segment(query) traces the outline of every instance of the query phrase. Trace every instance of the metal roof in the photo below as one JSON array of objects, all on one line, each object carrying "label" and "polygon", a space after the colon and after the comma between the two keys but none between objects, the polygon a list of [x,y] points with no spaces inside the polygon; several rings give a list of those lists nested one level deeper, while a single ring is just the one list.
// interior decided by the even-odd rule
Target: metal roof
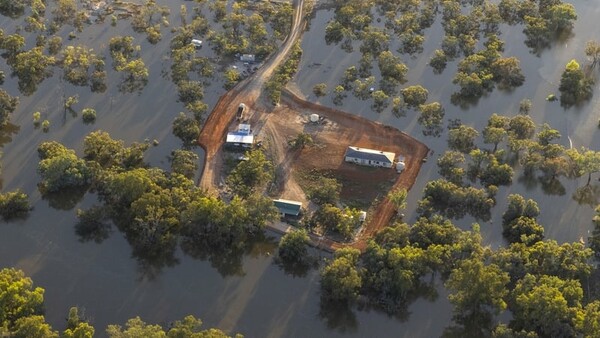
[{"label": "metal roof", "polygon": [[349,157],[381,162],[393,163],[396,154],[390,152],[386,152],[378,150],[349,146],[346,151],[345,157]]},{"label": "metal roof", "polygon": [[294,201],[282,199],[277,199],[279,200],[273,200],[275,206],[279,209],[280,213],[296,216],[299,215],[302,204],[301,202]]},{"label": "metal roof", "polygon": [[230,143],[249,144],[253,144],[254,142],[254,135],[245,133],[243,132],[231,132],[227,134],[226,143]]}]

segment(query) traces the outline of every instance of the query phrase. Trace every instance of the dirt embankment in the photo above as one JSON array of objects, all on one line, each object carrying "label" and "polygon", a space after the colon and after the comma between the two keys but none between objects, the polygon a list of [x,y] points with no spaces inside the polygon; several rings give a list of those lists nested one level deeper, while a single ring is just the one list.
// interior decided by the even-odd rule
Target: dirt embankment
[{"label": "dirt embankment", "polygon": [[[291,170],[308,170],[331,171],[344,182],[343,191],[355,187],[353,194],[367,195],[370,199],[374,194],[380,197],[380,201],[371,211],[371,216],[351,246],[364,250],[367,240],[390,223],[395,214],[395,208],[386,196],[389,189],[404,188],[409,190],[415,182],[423,161],[429,151],[425,145],[398,129],[348,113],[303,100],[289,91],[284,91],[281,106],[275,109],[266,123],[287,134],[287,139],[291,139],[301,132],[311,134],[317,146],[304,148],[292,165]],[[399,156],[403,156],[406,168],[400,175],[393,169],[364,167],[344,162],[344,154],[348,146],[355,146],[392,152]],[[314,124],[308,122],[308,117],[314,113],[326,118],[322,124]],[[348,244],[326,241],[334,249]]]},{"label": "dirt embankment", "polygon": [[[293,171],[314,170],[331,171],[344,180],[343,194],[370,198],[377,194],[381,201],[376,205],[363,229],[353,243],[338,243],[327,238],[311,235],[314,245],[330,251],[348,245],[364,250],[367,240],[391,221],[395,212],[393,206],[386,197],[388,190],[402,187],[408,190],[412,187],[428,149],[425,145],[397,129],[351,114],[303,100],[287,90],[283,92],[281,105],[274,108],[260,99],[264,84],[274,70],[285,58],[302,31],[302,0],[294,2],[295,13],[291,32],[277,54],[273,55],[258,71],[221,97],[205,122],[197,141],[205,151],[205,163],[200,182],[201,188],[214,192],[219,189],[223,164],[223,146],[227,132],[235,127],[233,123],[239,103],[245,103],[249,112],[248,117],[254,133],[261,139],[270,144],[269,151],[278,173],[278,195],[284,198],[298,200],[306,203],[306,196],[294,178]],[[359,167],[343,162],[343,155],[348,145],[393,152],[404,157],[406,168],[400,175],[393,169]],[[317,146],[306,148],[300,151],[290,151],[287,142],[301,132],[310,134],[316,142]],[[314,124],[308,122],[308,117],[314,113],[326,118],[324,123]]]},{"label": "dirt embankment", "polygon": [[234,119],[239,103],[245,103],[250,110],[264,106],[259,99],[265,83],[279,64],[284,61],[296,40],[300,37],[305,22],[302,20],[304,0],[296,0],[294,4],[294,16],[290,33],[286,38],[277,53],[273,55],[252,75],[239,83],[235,87],[220,98],[205,122],[198,139],[198,143],[205,151],[205,163],[199,184],[203,189],[214,191],[219,185],[219,173],[223,164],[221,151],[229,126]]}]

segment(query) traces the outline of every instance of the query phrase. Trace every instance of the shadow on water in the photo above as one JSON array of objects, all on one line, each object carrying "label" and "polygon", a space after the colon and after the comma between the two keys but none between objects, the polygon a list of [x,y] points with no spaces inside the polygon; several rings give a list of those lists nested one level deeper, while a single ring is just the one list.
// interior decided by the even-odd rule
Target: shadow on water
[{"label": "shadow on water", "polygon": [[532,191],[540,187],[544,194],[550,196],[562,196],[566,194],[566,190],[562,182],[558,178],[554,178],[542,176],[537,176],[534,174],[528,174],[524,172],[521,172],[516,181],[528,191]]},{"label": "shadow on water", "polygon": [[86,211],[86,213],[96,216],[88,219],[82,219],[80,216],[75,227],[75,233],[81,243],[92,242],[98,244],[102,243],[104,240],[109,238],[113,231],[112,224],[108,217],[108,210],[102,206],[93,206]]},{"label": "shadow on water", "polygon": [[349,305],[345,303],[331,302],[332,301],[321,300],[319,310],[319,318],[324,322],[328,329],[336,330],[342,333],[350,333],[358,331],[359,324],[355,313]]},{"label": "shadow on water", "polygon": [[594,208],[600,203],[600,185],[596,184],[591,184],[576,188],[572,196],[573,200],[575,200],[578,204],[583,205],[587,205]]},{"label": "shadow on water", "polygon": [[17,134],[20,130],[20,126],[11,123],[7,123],[7,124],[1,127],[0,128],[0,147],[1,147],[8,143],[12,142],[12,136]]},{"label": "shadow on water", "polygon": [[74,188],[64,189],[60,191],[56,192],[46,193],[42,193],[42,199],[48,201],[48,204],[51,208],[59,210],[64,210],[66,211],[71,210],[81,202],[85,195],[88,190],[87,186]]},{"label": "shadow on water", "polygon": [[255,257],[264,256],[270,256],[275,249],[277,245],[272,238],[268,237],[260,232],[242,240],[238,239],[232,239],[214,238],[209,234],[200,235],[193,238],[187,236],[183,236],[181,242],[181,248],[185,254],[195,259],[206,260],[224,277],[231,276],[241,276],[245,275],[244,267],[244,258],[247,256]]},{"label": "shadow on water", "polygon": [[154,280],[162,274],[165,268],[170,268],[179,264],[180,260],[175,256],[177,249],[177,240],[174,238],[167,241],[162,241],[159,243],[155,241],[149,242],[143,241],[139,241],[135,238],[127,238],[132,248],[132,258],[137,262],[138,280]]},{"label": "shadow on water", "polygon": [[273,263],[281,269],[285,274],[295,278],[305,278],[310,271],[319,267],[318,260],[316,256],[310,256],[308,259],[300,261],[289,261],[281,258],[278,256],[274,258]]},{"label": "shadow on water", "polygon": [[[209,238],[200,241],[182,240],[179,246],[171,241],[155,251],[127,236],[123,239],[111,223],[79,224],[72,209],[88,207],[95,202],[77,191],[60,196],[45,196],[34,201],[34,211],[19,227],[5,226],[0,241],[0,266],[20,266],[46,289],[47,320],[57,327],[64,324],[64,313],[74,304],[83,304],[94,317],[98,330],[110,323],[121,323],[127,318],[139,315],[151,322],[167,322],[191,313],[204,319],[207,327],[219,323],[228,313],[227,305],[239,300],[251,300],[240,317],[227,328],[234,332],[248,333],[249,337],[289,337],[389,336],[438,337],[451,321],[451,307],[443,287],[437,286],[440,296],[432,301],[423,298],[408,303],[405,310],[409,317],[393,318],[363,304],[356,309],[319,302],[318,274],[316,270],[272,264],[269,257],[277,248],[271,240],[258,236],[242,245],[219,245]],[[110,131],[112,137],[129,143],[147,138],[160,140],[160,145],[149,150],[147,162],[164,167],[164,158],[181,143],[171,135],[171,121],[185,107],[178,102],[175,85],[165,81],[165,52],[173,35],[169,28],[163,29],[163,39],[156,45],[150,45],[143,36],[133,32],[128,21],[119,20],[115,27],[89,26],[72,41],[65,39],[71,26],[60,31],[65,45],[85,44],[110,63],[107,47],[108,37],[118,35],[132,35],[142,47],[142,57],[151,72],[147,86],[131,94],[120,92],[118,86],[109,86],[103,94],[59,82],[60,71],[42,83],[31,97],[22,97],[11,123],[0,129],[0,145],[4,146],[3,177],[7,189],[22,188],[31,195],[36,194],[37,147],[42,141],[56,140],[80,152],[85,134],[98,129]],[[511,115],[517,113],[520,99],[530,98],[534,104],[531,114],[537,124],[545,122],[560,130],[565,141],[569,136],[576,148],[583,145],[596,149],[600,141],[597,125],[598,92],[590,103],[567,111],[544,100],[549,93],[556,93],[563,66],[572,58],[581,58],[585,41],[597,38],[600,26],[595,23],[600,11],[597,1],[573,1],[580,16],[568,44],[560,42],[534,56],[523,43],[522,26],[507,27],[501,38],[506,40],[504,55],[520,58],[526,84],[510,92],[497,90],[479,99],[478,105],[453,106],[450,94],[458,88],[451,83],[457,61],[450,62],[443,74],[435,74],[427,63],[434,49],[439,49],[443,33],[439,20],[428,32],[424,52],[417,57],[402,57],[409,68],[407,85],[420,84],[430,90],[430,101],[439,101],[446,109],[446,119],[460,118],[481,132],[492,112]],[[593,207],[578,208],[579,201],[588,205],[598,200],[597,188],[577,186],[570,181],[553,182],[546,187],[537,180],[522,182],[500,188],[493,218],[496,226],[505,207],[505,195],[516,193],[538,200],[543,209],[540,220],[549,236],[562,242],[580,238],[589,230]],[[335,46],[326,46],[323,38],[325,26],[333,12],[318,11],[303,39],[304,54],[295,80],[303,93],[311,93],[314,85],[323,81],[330,88],[335,88],[345,69],[359,60],[358,53],[347,53]],[[394,116],[389,107],[380,113],[371,112],[371,100],[361,101],[349,94],[341,106],[335,107],[401,129],[422,141],[439,155],[447,146],[445,129],[430,133],[439,137],[423,136],[416,111],[408,111],[401,119]],[[420,193],[427,182],[438,177],[434,161],[429,161],[422,168],[408,201],[407,220],[413,218]],[[79,95],[80,101],[74,111],[87,107],[97,109],[98,117],[94,125],[84,125],[79,117],[65,116],[60,97]],[[211,107],[223,92],[221,79],[217,78],[205,91],[205,101]],[[499,227],[482,224],[483,241],[496,245],[502,242]],[[32,125],[31,114],[36,111],[51,122],[50,132],[43,133]],[[180,5],[191,9],[191,2],[158,0],[171,8],[171,21],[175,22]],[[263,263],[267,266],[253,284],[241,276],[251,275],[255,266]],[[13,95],[19,95],[16,80],[7,78],[3,88]],[[122,75],[107,68],[107,84],[119,84]],[[8,33],[19,23],[3,18],[3,29]],[[334,106],[329,96],[318,100],[325,105]],[[543,207],[553,203],[564,203],[566,208]],[[473,220],[467,217],[458,224],[464,226]],[[557,195],[580,196],[575,200]],[[9,69],[0,59],[0,68]]]}]

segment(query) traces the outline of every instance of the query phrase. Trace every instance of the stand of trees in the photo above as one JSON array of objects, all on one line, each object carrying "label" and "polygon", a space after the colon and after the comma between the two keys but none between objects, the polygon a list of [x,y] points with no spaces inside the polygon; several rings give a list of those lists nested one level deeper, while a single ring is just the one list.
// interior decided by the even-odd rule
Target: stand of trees
[{"label": "stand of trees", "polygon": [[[38,170],[42,179],[40,189],[44,195],[51,195],[63,190],[76,188],[85,190],[92,189],[98,193],[101,204],[78,212],[79,223],[75,229],[84,239],[100,241],[106,238],[111,221],[124,233],[132,248],[133,254],[140,262],[158,268],[176,263],[174,255],[178,243],[181,239],[184,250],[210,243],[211,254],[219,255],[219,249],[239,246],[264,227],[267,222],[277,218],[278,212],[270,199],[252,191],[235,195],[229,203],[209,195],[198,188],[191,179],[195,175],[197,155],[185,150],[175,151],[171,158],[172,173],[150,167],[143,161],[144,153],[148,148],[148,143],[136,143],[126,148],[121,140],[113,140],[107,132],[97,131],[85,136],[82,159],[75,152],[56,142],[46,142],[41,144],[38,150],[40,161]],[[245,160],[239,164],[245,164],[250,170],[254,162]],[[257,172],[262,173],[262,166]]]},{"label": "stand of trees", "polygon": [[[80,313],[77,307],[70,308],[64,328],[60,334],[45,321],[43,308],[44,294],[45,290],[40,287],[35,287],[32,280],[19,270],[5,268],[0,271],[0,335],[18,338],[90,338],[95,335],[96,329]],[[118,325],[109,325],[106,329],[106,335],[111,338],[140,337],[148,337],[189,338],[198,337],[225,338],[230,337],[222,331],[214,328],[206,329],[202,328],[202,321],[190,315],[174,322],[168,328],[164,328],[160,325],[147,324],[138,317],[130,319],[126,322],[125,327]],[[235,338],[243,338],[238,333]]]}]

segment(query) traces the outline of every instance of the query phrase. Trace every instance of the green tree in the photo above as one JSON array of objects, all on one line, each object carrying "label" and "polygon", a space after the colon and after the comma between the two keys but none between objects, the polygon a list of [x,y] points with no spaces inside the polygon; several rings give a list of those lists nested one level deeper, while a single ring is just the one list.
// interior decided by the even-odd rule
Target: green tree
[{"label": "green tree", "polygon": [[287,233],[282,237],[279,243],[278,251],[279,255],[284,261],[291,262],[304,262],[307,260],[308,252],[307,247],[310,240],[307,231],[303,229],[298,229]]},{"label": "green tree", "polygon": [[408,67],[404,64],[400,58],[389,51],[384,51],[379,54],[377,61],[382,77],[389,81],[394,85],[406,82],[405,78],[408,71]]},{"label": "green tree", "polygon": [[[225,333],[218,329],[213,328],[205,330],[202,330],[202,321],[193,316],[189,315],[182,320],[175,321],[169,329],[167,333],[168,338],[197,338],[229,338]],[[235,338],[244,338],[240,335],[236,335]]]},{"label": "green tree", "polygon": [[447,57],[443,50],[436,49],[438,50],[435,50],[433,55],[430,59],[429,64],[433,69],[435,74],[439,74],[443,72],[443,71],[446,67],[448,58]]},{"label": "green tree", "polygon": [[406,202],[408,191],[404,188],[396,188],[398,189],[391,190],[388,194],[388,198],[394,207],[397,212],[406,208]]},{"label": "green tree", "polygon": [[600,61],[600,43],[597,41],[591,40],[586,43],[585,52],[586,56],[590,59],[592,68],[596,66]]},{"label": "green tree", "polygon": [[182,140],[184,147],[190,148],[196,145],[198,137],[200,133],[200,127],[198,121],[195,119],[187,116],[182,111],[175,119],[173,122],[173,134],[177,137]]},{"label": "green tree", "polygon": [[193,179],[198,169],[198,165],[199,159],[198,155],[193,152],[187,150],[180,149],[172,151],[170,158],[171,166],[171,171],[174,173],[180,174],[190,179]]},{"label": "green tree", "polygon": [[224,74],[225,82],[224,87],[227,91],[231,89],[240,81],[241,77],[240,73],[237,69],[229,68],[224,72]]},{"label": "green tree", "polygon": [[87,124],[90,123],[94,122],[96,119],[96,111],[92,108],[84,108],[82,111],[82,116],[83,122]]},{"label": "green tree", "polygon": [[44,289],[38,287],[34,287],[33,282],[28,276],[27,278],[22,271],[11,268],[0,269],[0,322],[3,327],[13,328],[19,319],[40,314],[42,313],[43,303]]},{"label": "green tree", "polygon": [[321,97],[327,95],[327,85],[324,83],[318,83],[320,84],[316,84],[313,88],[313,92],[317,97]]},{"label": "green tree", "polygon": [[566,150],[566,154],[570,161],[571,165],[571,173],[576,177],[580,177],[586,174],[588,175],[586,186],[590,185],[591,179],[592,174],[600,171],[600,153],[583,147],[580,150],[573,148]]},{"label": "green tree", "polygon": [[554,276],[545,276],[537,277],[528,274],[516,284],[513,294],[515,304],[511,307],[514,317],[512,324],[515,328],[535,332],[542,337],[577,336],[575,328],[580,316],[583,293],[579,281],[575,280],[563,280]]},{"label": "green tree", "polygon": [[581,325],[581,331],[584,337],[595,338],[600,337],[600,303],[599,299],[589,303],[585,306],[584,313],[584,317],[583,321]]},{"label": "green tree", "polygon": [[577,18],[575,7],[569,3],[564,3],[558,2],[558,3],[550,7],[545,11],[544,15],[546,20],[548,24],[548,28],[556,32],[564,31],[565,30],[569,30],[573,27],[573,23]]},{"label": "green tree", "polygon": [[106,330],[107,335],[111,338],[135,338],[139,337],[158,338],[165,338],[166,334],[163,329],[160,325],[155,325],[147,324],[138,317],[127,320],[124,329],[119,325],[109,325]]},{"label": "green tree", "polygon": [[51,66],[55,65],[55,58],[51,56],[47,56],[42,53],[42,47],[35,47],[30,50],[20,53],[16,55],[14,63],[12,64],[13,72],[18,78],[18,83],[19,89],[24,95],[28,96],[34,93],[41,82],[52,75]]},{"label": "green tree", "polygon": [[10,115],[14,112],[16,108],[19,103],[19,97],[13,97],[7,93],[4,89],[0,89],[0,126],[4,126],[8,122]]},{"label": "green tree", "polygon": [[527,115],[517,115],[509,119],[508,126],[509,131],[511,137],[520,140],[530,139],[534,135],[535,131],[535,124],[531,117]]},{"label": "green tree", "polygon": [[79,314],[79,311],[77,307],[70,307],[67,322],[67,327],[61,336],[63,338],[93,338],[95,331],[94,327],[89,324],[82,319]]},{"label": "green tree", "polygon": [[325,204],[313,215],[313,220],[321,226],[324,230],[329,231],[336,231],[339,225],[342,221],[344,216],[341,209],[333,205],[329,204]]},{"label": "green tree", "polygon": [[266,157],[263,151],[259,149],[245,153],[248,160],[239,162],[237,166],[231,172],[227,179],[227,182],[235,194],[245,197],[249,196],[250,194],[261,186],[265,184],[273,178],[273,165]]},{"label": "green tree", "polygon": [[87,85],[89,78],[89,71],[91,66],[99,61],[98,57],[94,54],[92,49],[88,49],[84,46],[67,46],[62,52],[62,58],[59,62],[63,70],[63,78],[73,85],[83,86]]},{"label": "green tree", "polygon": [[303,149],[307,146],[308,146],[312,145],[314,141],[310,135],[310,134],[300,132],[293,140],[289,141],[290,145],[291,145],[292,149]]},{"label": "green tree", "polygon": [[31,209],[27,195],[19,189],[5,193],[0,195],[0,215],[4,220],[8,220],[26,215]]},{"label": "green tree", "polygon": [[320,205],[327,204],[335,204],[339,199],[340,194],[342,186],[335,178],[322,177],[318,177],[314,183],[307,190],[307,195],[311,200]]},{"label": "green tree", "polygon": [[377,90],[371,93],[371,95],[373,100],[372,110],[373,109],[378,112],[380,112],[387,107],[388,103],[389,96],[383,91],[381,90]]},{"label": "green tree", "polygon": [[475,148],[474,140],[479,134],[474,128],[466,125],[460,125],[459,127],[450,129],[448,136],[448,144],[450,148],[464,153],[468,153]]},{"label": "green tree", "polygon": [[575,60],[571,60],[567,65],[561,77],[559,88],[561,95],[560,97],[561,105],[568,107],[588,99],[592,96],[593,93],[592,88],[593,80],[587,78],[581,69],[579,64]]},{"label": "green tree", "polygon": [[521,71],[520,62],[516,57],[509,57],[507,58],[499,58],[492,63],[490,67],[494,76],[494,80],[500,84],[500,87],[509,88],[521,86],[524,82],[525,78]]},{"label": "green tree", "polygon": [[509,224],[514,220],[520,217],[524,216],[530,218],[536,218],[540,214],[540,210],[537,203],[533,199],[525,200],[522,195],[516,194],[512,194],[508,196],[508,203],[507,210],[503,214],[503,224]]},{"label": "green tree", "polygon": [[488,125],[484,128],[482,132],[484,143],[489,144],[493,144],[494,146],[492,152],[496,152],[499,143],[501,143],[506,138],[507,134],[507,130],[504,128],[500,128]]},{"label": "green tree", "polygon": [[181,81],[177,83],[178,91],[178,97],[179,101],[185,104],[188,104],[198,100],[202,100],[204,96],[204,89],[202,84],[198,81]]},{"label": "green tree", "polygon": [[58,338],[59,336],[57,332],[52,330],[51,326],[45,322],[45,318],[41,315],[33,315],[26,317],[21,317],[15,321],[14,329],[12,333],[11,337],[20,338]]},{"label": "green tree", "polygon": [[360,253],[358,250],[349,248],[336,251],[333,261],[324,268],[321,273],[321,285],[322,295],[325,299],[335,301],[348,303],[355,300],[362,285],[362,279],[357,268],[357,260]]},{"label": "green tree", "polygon": [[0,14],[15,19],[19,17],[24,14],[25,7],[26,5],[25,1],[19,0],[2,0],[0,3]]},{"label": "green tree", "polygon": [[427,99],[429,91],[423,87],[419,85],[415,85],[411,86],[405,88],[401,90],[404,100],[408,106],[416,107],[425,103]]},{"label": "green tree", "polygon": [[337,85],[334,89],[333,103],[336,105],[341,105],[343,100],[346,96],[346,89],[341,85]]},{"label": "green tree", "polygon": [[419,114],[418,120],[419,124],[421,124],[425,130],[424,132],[427,134],[435,134],[440,132],[443,119],[445,114],[445,110],[442,105],[438,102],[432,102],[434,103],[424,104],[419,106],[420,116]]},{"label": "green tree", "polygon": [[41,144],[38,150],[41,160],[38,165],[38,172],[43,180],[40,183],[40,188],[45,192],[56,192],[65,188],[71,188],[85,186],[91,182],[92,174],[85,161],[77,157],[73,150],[64,148],[57,148],[57,153],[52,154],[48,157],[40,156],[48,146],[47,142]]},{"label": "green tree", "polygon": [[461,167],[465,162],[465,158],[463,154],[459,152],[455,151],[447,151],[439,157],[437,161],[438,169],[438,173],[443,177],[449,181],[453,183],[458,185],[462,185],[463,178],[465,174],[465,170]]},{"label": "green tree", "polygon": [[486,265],[477,257],[465,260],[460,263],[459,267],[454,269],[445,285],[452,292],[448,297],[450,301],[454,306],[454,314],[456,319],[463,324],[472,324],[476,322],[483,323],[490,322],[493,315],[498,315],[501,311],[505,310],[507,305],[504,300],[509,291],[506,287],[509,281],[509,275],[494,264]]}]

